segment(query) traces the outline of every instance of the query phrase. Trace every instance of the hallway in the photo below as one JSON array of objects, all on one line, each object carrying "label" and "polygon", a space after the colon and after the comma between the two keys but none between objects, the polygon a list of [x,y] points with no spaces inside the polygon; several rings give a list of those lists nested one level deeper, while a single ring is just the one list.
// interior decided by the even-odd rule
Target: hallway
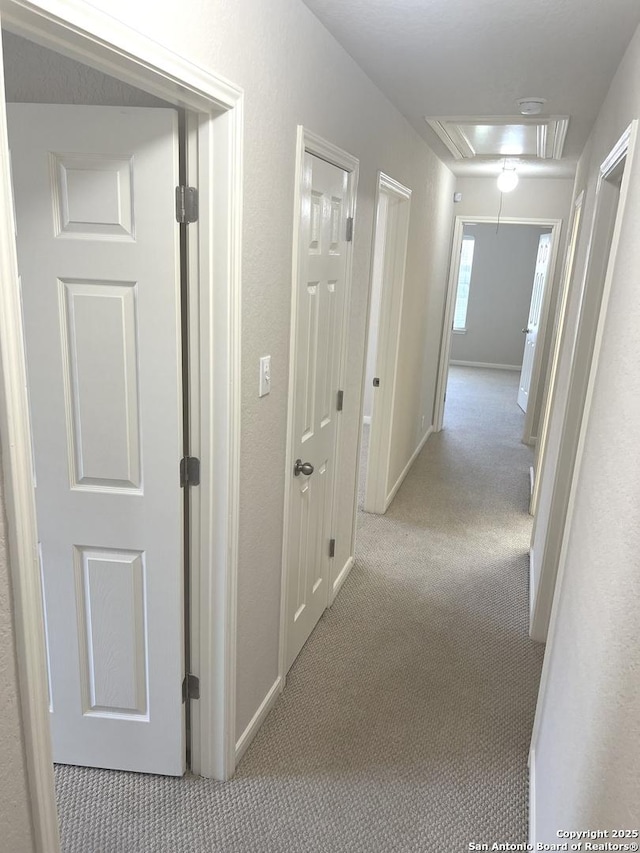
[{"label": "hallway", "polygon": [[523,416],[516,405],[517,373],[453,367],[450,376],[444,431],[430,438],[385,517],[360,514],[356,565],[333,607],[327,611],[290,672],[286,690],[240,764],[233,782],[224,784],[198,778],[182,780],[79,768],[56,768],[64,853],[204,853],[208,851],[322,851],[375,853],[432,851],[447,853],[467,849],[470,841],[525,841],[527,821],[527,758],[543,650],[527,638],[528,549],[531,521],[527,513],[531,451],[519,442]]}]

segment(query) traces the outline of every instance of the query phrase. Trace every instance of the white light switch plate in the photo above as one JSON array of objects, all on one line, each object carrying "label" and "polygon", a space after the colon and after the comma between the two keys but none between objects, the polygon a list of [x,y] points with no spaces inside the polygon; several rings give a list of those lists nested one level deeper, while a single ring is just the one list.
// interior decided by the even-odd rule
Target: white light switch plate
[{"label": "white light switch plate", "polygon": [[271,387],[271,372],[270,355],[260,358],[259,375],[259,397],[262,397],[270,393]]}]

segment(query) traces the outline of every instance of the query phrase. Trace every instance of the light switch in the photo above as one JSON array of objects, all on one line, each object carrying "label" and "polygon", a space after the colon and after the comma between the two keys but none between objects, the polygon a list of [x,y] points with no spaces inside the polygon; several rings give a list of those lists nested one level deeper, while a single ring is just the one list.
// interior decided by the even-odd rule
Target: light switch
[{"label": "light switch", "polygon": [[259,378],[259,397],[262,397],[270,393],[271,387],[271,371],[270,356],[271,355],[260,357]]}]

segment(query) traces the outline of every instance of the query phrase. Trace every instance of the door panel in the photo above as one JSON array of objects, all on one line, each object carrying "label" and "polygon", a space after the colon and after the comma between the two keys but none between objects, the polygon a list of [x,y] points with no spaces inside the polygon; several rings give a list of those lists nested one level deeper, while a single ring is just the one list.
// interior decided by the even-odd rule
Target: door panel
[{"label": "door panel", "polygon": [[36,504],[45,605],[54,758],[56,762],[177,775],[184,771],[185,746],[181,687],[184,669],[182,532],[182,499],[178,469],[182,448],[182,412],[178,227],[175,220],[174,189],[178,181],[177,113],[173,110],[103,107],[11,104],[8,110],[35,464]]},{"label": "door panel", "polygon": [[[332,506],[334,487],[338,377],[346,267],[345,212],[348,173],[308,153],[306,157],[301,208],[295,349],[294,354],[294,456],[291,462],[292,487],[290,493],[289,507],[287,647],[286,658],[288,670],[328,604]],[[312,464],[314,473],[294,475],[295,459]]]},{"label": "door panel", "polygon": [[551,252],[551,234],[541,234],[539,242],[528,322],[525,332],[526,336],[522,367],[517,402],[521,409],[526,413],[534,363],[535,351],[545,289]]}]

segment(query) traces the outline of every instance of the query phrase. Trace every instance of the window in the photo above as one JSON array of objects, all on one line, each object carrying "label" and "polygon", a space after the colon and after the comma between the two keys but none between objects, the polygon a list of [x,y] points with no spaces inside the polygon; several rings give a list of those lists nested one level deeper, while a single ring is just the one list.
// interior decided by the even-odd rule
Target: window
[{"label": "window", "polygon": [[470,283],[473,260],[475,238],[464,236],[462,242],[462,246],[456,296],[453,326],[454,331],[462,332],[466,331],[466,322]]}]

